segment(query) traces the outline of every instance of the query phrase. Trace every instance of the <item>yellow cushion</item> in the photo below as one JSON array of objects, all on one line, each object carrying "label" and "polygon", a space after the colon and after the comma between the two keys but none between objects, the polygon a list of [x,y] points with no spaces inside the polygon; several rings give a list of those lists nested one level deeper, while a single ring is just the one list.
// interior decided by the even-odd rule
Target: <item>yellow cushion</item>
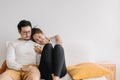
[{"label": "yellow cushion", "polygon": [[73,79],[76,80],[88,78],[92,78],[104,76],[110,74],[110,71],[95,63],[91,63],[90,62],[86,63],[82,63],[80,64],[67,67],[68,72]]}]

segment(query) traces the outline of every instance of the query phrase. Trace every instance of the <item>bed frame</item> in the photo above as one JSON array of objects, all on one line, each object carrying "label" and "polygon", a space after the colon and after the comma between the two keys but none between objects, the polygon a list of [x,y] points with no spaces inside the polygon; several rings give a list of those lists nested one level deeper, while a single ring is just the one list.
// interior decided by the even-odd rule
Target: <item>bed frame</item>
[{"label": "bed frame", "polygon": [[106,76],[107,79],[110,80],[116,80],[116,64],[106,63],[99,63],[99,65],[100,65],[107,69],[111,72],[111,74]]}]

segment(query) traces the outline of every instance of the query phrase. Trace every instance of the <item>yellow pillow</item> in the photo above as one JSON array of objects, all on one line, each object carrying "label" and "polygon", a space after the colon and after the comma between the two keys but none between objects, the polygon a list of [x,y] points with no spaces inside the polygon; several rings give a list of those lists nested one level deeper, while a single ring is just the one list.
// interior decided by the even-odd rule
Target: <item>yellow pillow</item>
[{"label": "yellow pillow", "polygon": [[104,76],[110,74],[110,71],[106,69],[101,66],[96,64],[97,63],[93,63],[87,62],[89,63],[83,63],[76,65],[67,67],[68,72],[72,78],[72,79],[76,80],[88,78],[92,78]]}]

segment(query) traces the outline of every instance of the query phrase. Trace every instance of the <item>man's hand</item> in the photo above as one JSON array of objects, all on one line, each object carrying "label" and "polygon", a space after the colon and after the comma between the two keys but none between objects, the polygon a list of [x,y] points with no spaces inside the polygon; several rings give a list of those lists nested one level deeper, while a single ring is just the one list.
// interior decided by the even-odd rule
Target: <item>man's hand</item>
[{"label": "man's hand", "polygon": [[32,67],[31,65],[25,65],[20,69],[23,71],[30,71]]}]

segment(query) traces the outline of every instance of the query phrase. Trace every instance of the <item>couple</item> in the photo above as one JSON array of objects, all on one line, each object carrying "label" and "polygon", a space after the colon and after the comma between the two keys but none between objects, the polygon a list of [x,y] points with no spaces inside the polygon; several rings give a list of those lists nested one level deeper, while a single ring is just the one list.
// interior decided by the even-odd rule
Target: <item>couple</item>
[{"label": "couple", "polygon": [[[58,80],[63,77],[67,73],[66,66],[65,62],[64,51],[61,45],[61,41],[59,36],[58,35],[54,37],[50,38],[47,38],[43,32],[38,28],[32,28],[31,22],[26,20],[22,20],[17,24],[19,35],[20,33],[20,38],[17,40],[13,42],[9,43],[7,50],[7,54],[6,59],[7,67],[8,67],[6,71],[1,75],[0,76],[0,80],[40,80],[40,78],[47,80]],[[38,52],[40,56],[41,54],[39,61],[37,61],[38,54]],[[34,45],[39,45],[42,47],[36,46]],[[38,64],[36,63],[39,62]]]}]

